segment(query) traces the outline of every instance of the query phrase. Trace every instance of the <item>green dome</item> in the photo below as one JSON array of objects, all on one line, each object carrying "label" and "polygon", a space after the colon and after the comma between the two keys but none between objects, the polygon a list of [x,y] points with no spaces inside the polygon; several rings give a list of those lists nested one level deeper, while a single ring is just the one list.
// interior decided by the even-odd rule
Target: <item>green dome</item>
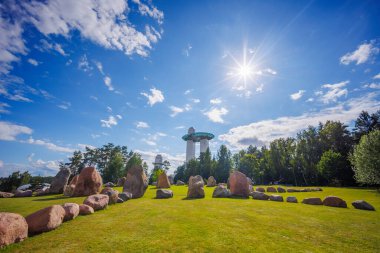
[{"label": "green dome", "polygon": [[205,139],[210,140],[214,138],[214,135],[210,133],[204,132],[194,132],[196,133],[188,134],[185,135],[181,138],[185,141],[189,140],[193,140],[194,142],[198,142],[202,139]]}]

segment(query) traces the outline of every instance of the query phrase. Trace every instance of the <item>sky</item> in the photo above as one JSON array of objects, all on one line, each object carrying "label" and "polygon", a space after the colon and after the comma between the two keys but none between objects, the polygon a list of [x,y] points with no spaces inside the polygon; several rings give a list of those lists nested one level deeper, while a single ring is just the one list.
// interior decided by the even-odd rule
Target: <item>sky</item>
[{"label": "sky", "polygon": [[380,1],[348,1],[204,1],[83,0],[9,1],[0,2],[0,177],[17,170],[30,172],[34,175],[48,176],[57,174],[59,162],[66,161],[74,150],[82,150],[86,147],[99,147],[110,142],[140,153],[150,167],[156,154],[160,154],[172,164],[171,173],[185,160],[186,144],[181,138],[192,125],[197,131],[214,133],[215,137],[209,144],[214,155],[220,145],[225,144],[233,152],[251,145],[262,146],[277,138],[294,136],[302,129],[329,120],[338,120],[352,127],[354,121],[362,110],[373,112],[380,109]]}]

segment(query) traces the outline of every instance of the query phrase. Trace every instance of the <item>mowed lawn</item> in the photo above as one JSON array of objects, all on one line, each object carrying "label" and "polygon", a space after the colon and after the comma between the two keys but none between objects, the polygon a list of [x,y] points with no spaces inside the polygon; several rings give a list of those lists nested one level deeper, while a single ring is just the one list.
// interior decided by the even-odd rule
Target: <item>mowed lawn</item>
[{"label": "mowed lawn", "polygon": [[[284,193],[283,196],[296,196],[300,203],[304,197],[324,197],[330,195],[336,195],[347,201],[349,208],[345,209],[322,206],[312,206],[299,203],[297,204],[234,198],[230,199],[212,199],[213,188],[205,187],[206,199],[186,200],[187,186],[173,186],[174,199],[154,199],[156,188],[149,186],[143,198],[128,201],[122,204],[113,205],[104,210],[88,216],[80,216],[73,220],[65,223],[56,230],[29,238],[21,243],[11,245],[1,250],[7,252],[380,252],[380,194],[374,189],[334,188],[323,187],[324,192],[294,193]],[[84,198],[66,198],[59,194],[41,197],[0,199],[0,212],[15,212],[25,216],[46,206],[68,202],[82,203]],[[374,212],[354,209],[351,202],[362,198],[371,204],[378,210]]]}]

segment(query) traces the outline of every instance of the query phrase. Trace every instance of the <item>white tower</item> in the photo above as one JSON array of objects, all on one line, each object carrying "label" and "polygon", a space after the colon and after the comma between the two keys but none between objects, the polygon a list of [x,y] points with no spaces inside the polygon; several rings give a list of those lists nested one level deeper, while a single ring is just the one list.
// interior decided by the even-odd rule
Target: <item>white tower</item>
[{"label": "white tower", "polygon": [[207,139],[201,139],[200,142],[200,153],[202,153],[206,152],[207,148],[209,148],[209,140]]},{"label": "white tower", "polygon": [[195,129],[192,127],[190,127],[187,134],[182,137],[183,140],[187,142],[186,151],[186,163],[193,159],[195,159],[195,146],[196,142],[200,142],[200,153],[202,153],[206,152],[207,148],[209,148],[209,140],[213,139],[214,135],[210,133],[206,132],[195,132]]},{"label": "white tower", "polygon": [[155,162],[153,164],[154,166],[159,168],[162,169],[163,167],[163,159],[161,155],[160,154],[156,155],[155,160]]}]

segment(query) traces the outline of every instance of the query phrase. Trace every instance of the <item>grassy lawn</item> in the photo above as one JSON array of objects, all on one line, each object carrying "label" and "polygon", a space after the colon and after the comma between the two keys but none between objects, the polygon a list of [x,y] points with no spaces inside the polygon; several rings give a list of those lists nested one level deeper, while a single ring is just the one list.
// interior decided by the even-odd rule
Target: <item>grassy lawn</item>
[{"label": "grassy lawn", "polygon": [[[1,251],[8,252],[153,252],[291,252],[380,252],[380,195],[376,190],[347,188],[323,188],[324,192],[294,193],[283,193],[282,196],[296,196],[299,202],[306,197],[324,197],[330,195],[336,195],[347,201],[349,208],[345,209],[321,206],[315,206],[248,199],[212,199],[213,188],[206,188],[206,199],[186,200],[187,186],[173,186],[174,198],[162,200],[154,199],[156,189],[152,186],[148,188],[143,198],[111,206],[90,216],[81,216],[64,224],[56,230],[30,238],[21,243],[10,245]],[[46,206],[68,202],[82,203],[84,198],[67,198],[60,195],[12,199],[0,199],[0,212],[15,212],[25,216]],[[363,199],[372,204],[378,211],[373,212],[353,209],[351,202],[358,199]]]}]

